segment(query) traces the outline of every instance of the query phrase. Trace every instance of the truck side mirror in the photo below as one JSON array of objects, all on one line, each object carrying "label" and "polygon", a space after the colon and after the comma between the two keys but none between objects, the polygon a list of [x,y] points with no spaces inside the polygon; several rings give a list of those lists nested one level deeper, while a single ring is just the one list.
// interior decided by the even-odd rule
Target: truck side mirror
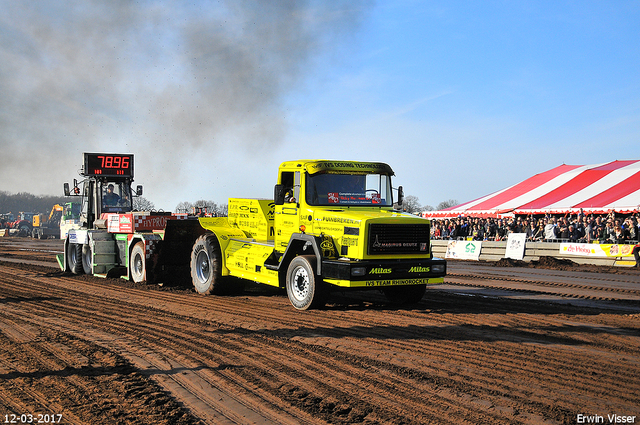
[{"label": "truck side mirror", "polygon": [[284,203],[285,191],[284,185],[280,184],[276,184],[274,190],[274,204],[277,205],[283,205]]},{"label": "truck side mirror", "polygon": [[398,205],[402,205],[404,197],[403,187],[401,186],[399,186],[398,189],[398,199],[397,203]]},{"label": "truck side mirror", "polygon": [[142,196],[143,192],[143,187],[140,185],[138,185],[136,189],[136,195],[138,196]]},{"label": "truck side mirror", "polygon": [[71,196],[70,193],[69,185],[68,183],[64,183],[64,195],[67,197]]}]

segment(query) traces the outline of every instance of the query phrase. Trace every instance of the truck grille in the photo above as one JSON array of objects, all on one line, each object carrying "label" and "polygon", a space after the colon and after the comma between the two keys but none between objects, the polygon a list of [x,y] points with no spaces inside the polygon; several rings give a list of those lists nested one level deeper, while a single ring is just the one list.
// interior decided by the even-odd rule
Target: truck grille
[{"label": "truck grille", "polygon": [[370,224],[369,229],[368,255],[397,253],[400,254],[429,253],[430,229],[429,224]]}]

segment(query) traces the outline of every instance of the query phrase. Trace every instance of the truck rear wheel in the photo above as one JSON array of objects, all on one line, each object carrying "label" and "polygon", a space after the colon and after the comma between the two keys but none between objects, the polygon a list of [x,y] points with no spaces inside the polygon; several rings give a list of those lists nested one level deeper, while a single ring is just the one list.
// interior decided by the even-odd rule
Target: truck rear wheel
[{"label": "truck rear wheel", "polygon": [[383,288],[382,290],[390,303],[400,305],[418,303],[422,299],[426,292],[426,285],[414,285],[410,286],[391,286]]},{"label": "truck rear wheel", "polygon": [[306,310],[312,308],[320,308],[326,303],[327,295],[326,288],[324,288],[322,280],[318,280],[315,270],[316,257],[312,255],[308,256],[298,256],[293,259],[288,268],[286,278],[286,289],[289,300],[294,307],[299,310]]},{"label": "truck rear wheel", "polygon": [[221,270],[222,266],[221,261],[221,250],[216,236],[212,234],[206,234],[199,237],[193,245],[191,256],[191,272],[192,282],[196,291],[201,294],[222,294],[224,291],[224,283],[222,280]]},{"label": "truck rear wheel", "polygon": [[69,243],[67,249],[67,264],[70,270],[74,274],[82,274],[84,270],[82,264],[82,245],[74,243]]},{"label": "truck rear wheel", "polygon": [[136,243],[132,249],[130,257],[129,266],[130,273],[132,281],[136,283],[142,283],[145,279],[146,259],[144,243],[141,241]]}]

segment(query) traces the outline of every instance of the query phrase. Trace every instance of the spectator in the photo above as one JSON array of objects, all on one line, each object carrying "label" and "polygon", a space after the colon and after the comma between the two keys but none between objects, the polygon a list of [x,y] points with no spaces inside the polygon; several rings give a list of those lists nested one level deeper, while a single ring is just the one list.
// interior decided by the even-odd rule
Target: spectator
[{"label": "spectator", "polygon": [[474,241],[482,241],[484,238],[484,233],[483,228],[479,225],[474,223],[472,233],[472,237]]},{"label": "spectator", "polygon": [[506,223],[501,219],[499,219],[496,231],[495,239],[496,241],[505,240],[507,236],[508,232],[508,227]]},{"label": "spectator", "polygon": [[461,217],[442,220],[432,219],[432,239],[457,239],[468,237],[478,240],[505,240],[511,232],[526,233],[527,240],[548,241],[554,241],[559,239],[584,242],[614,243],[621,243],[638,242],[640,235],[639,223],[638,219],[640,213],[635,211],[625,216],[620,214],[616,217],[614,212],[600,215],[580,213],[574,216],[570,215],[555,217],[549,214],[543,217],[537,218],[533,216],[501,218]]},{"label": "spectator", "polygon": [[536,226],[535,222],[531,221],[531,222],[527,228],[526,231],[526,236],[527,240],[533,240],[535,234],[537,229]]},{"label": "spectator", "polygon": [[533,240],[536,241],[541,241],[545,239],[545,227],[544,222],[540,221],[533,236]]},{"label": "spectator", "polygon": [[567,232],[569,241],[573,242],[577,242],[581,237],[580,233],[573,224],[568,225],[568,230]]},{"label": "spectator", "polygon": [[545,224],[545,229],[544,238],[547,240],[552,240],[557,239],[557,235],[556,224],[555,219],[551,217],[552,218],[549,218],[546,225]]},{"label": "spectator", "polygon": [[485,234],[488,238],[495,239],[497,228],[495,220],[493,218],[489,218],[486,223],[485,226]]},{"label": "spectator", "polygon": [[612,243],[617,244],[625,242],[624,233],[621,226],[619,225],[615,225],[612,233],[610,239]]},{"label": "spectator", "polygon": [[558,219],[556,234],[558,238],[563,239],[568,239],[569,237],[569,225],[568,221],[566,217],[565,217]]},{"label": "spectator", "polygon": [[604,239],[599,243],[614,243],[614,234],[615,230],[613,226],[613,220],[610,219],[609,218],[605,224],[604,233]]},{"label": "spectator", "polygon": [[630,241],[638,241],[638,228],[636,223],[636,219],[632,216],[625,219],[624,234],[625,240]]}]

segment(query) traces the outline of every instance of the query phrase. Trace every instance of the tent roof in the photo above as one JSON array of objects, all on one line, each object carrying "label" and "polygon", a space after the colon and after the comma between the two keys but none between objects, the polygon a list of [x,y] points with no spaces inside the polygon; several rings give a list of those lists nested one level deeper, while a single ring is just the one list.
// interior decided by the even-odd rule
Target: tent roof
[{"label": "tent roof", "polygon": [[459,215],[468,216],[493,217],[508,214],[529,214],[562,213],[583,210],[587,212],[604,213],[613,210],[623,213],[639,210],[640,206],[640,160],[621,160],[606,163],[591,165],[562,165],[531,177],[510,187],[475,200],[453,207],[438,211],[423,213],[427,217],[454,217]]}]

